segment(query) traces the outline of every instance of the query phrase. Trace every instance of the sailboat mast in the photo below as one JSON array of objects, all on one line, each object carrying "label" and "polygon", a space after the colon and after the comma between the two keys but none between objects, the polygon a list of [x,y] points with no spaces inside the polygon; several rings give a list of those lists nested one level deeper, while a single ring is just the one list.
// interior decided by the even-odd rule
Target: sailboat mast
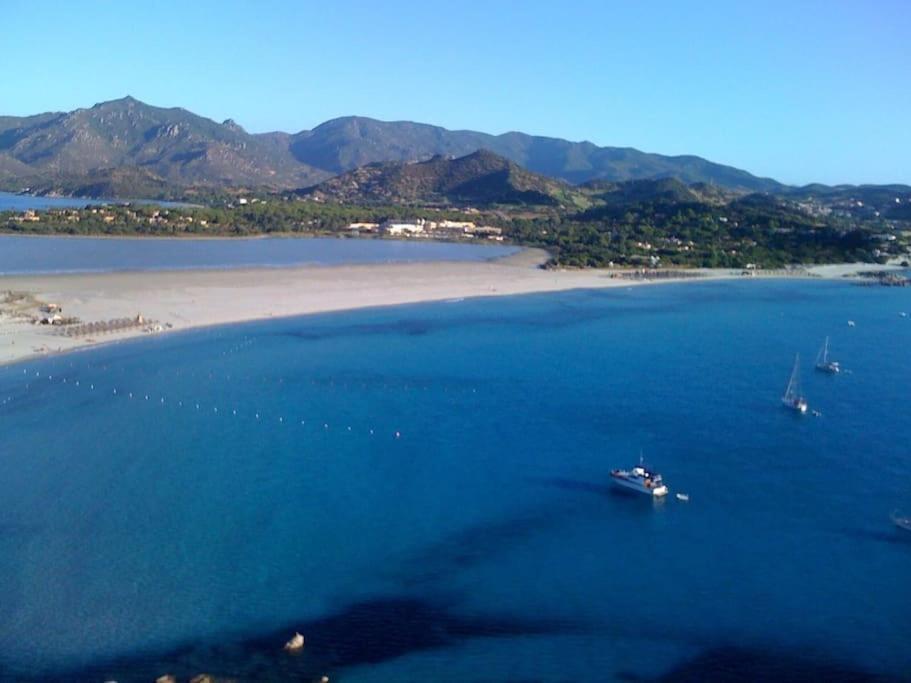
[{"label": "sailboat mast", "polygon": [[799,354],[796,354],[793,368],[786,392],[785,396],[788,398],[793,398],[799,396]]}]

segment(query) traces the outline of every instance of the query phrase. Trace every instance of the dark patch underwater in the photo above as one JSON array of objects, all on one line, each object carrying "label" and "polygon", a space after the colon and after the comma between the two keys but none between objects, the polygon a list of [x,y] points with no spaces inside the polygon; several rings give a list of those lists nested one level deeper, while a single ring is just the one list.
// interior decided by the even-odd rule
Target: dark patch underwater
[{"label": "dark patch underwater", "polygon": [[[121,657],[75,669],[32,676],[24,672],[0,671],[0,681],[19,681],[23,683],[61,683],[112,680],[122,683],[149,682],[166,673],[185,681],[201,673],[245,681],[310,681],[349,667],[377,664],[420,651],[451,646],[466,640],[564,633],[572,631],[572,625],[555,620],[537,620],[495,616],[459,615],[438,604],[409,598],[390,598],[357,603],[329,616],[298,622],[251,637],[187,643],[167,651]],[[289,654],[281,647],[296,630],[307,639],[301,654]]]}]

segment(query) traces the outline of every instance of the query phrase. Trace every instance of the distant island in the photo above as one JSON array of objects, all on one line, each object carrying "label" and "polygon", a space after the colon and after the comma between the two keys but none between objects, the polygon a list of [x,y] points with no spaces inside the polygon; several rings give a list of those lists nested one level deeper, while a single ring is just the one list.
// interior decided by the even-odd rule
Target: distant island
[{"label": "distant island", "polygon": [[556,267],[676,267],[777,268],[792,264],[902,261],[911,249],[911,187],[901,185],[792,187],[696,157],[672,157],[513,133],[497,136],[404,122],[387,123],[354,117],[335,120],[301,133],[249,134],[230,120],[220,124],[182,109],[155,108],[129,97],[72,112],[0,118],[0,188],[22,193],[185,200],[196,206],[165,207],[127,202],[76,209],[0,212],[0,231],[23,234],[193,236],[306,235],[500,241],[546,249]]}]

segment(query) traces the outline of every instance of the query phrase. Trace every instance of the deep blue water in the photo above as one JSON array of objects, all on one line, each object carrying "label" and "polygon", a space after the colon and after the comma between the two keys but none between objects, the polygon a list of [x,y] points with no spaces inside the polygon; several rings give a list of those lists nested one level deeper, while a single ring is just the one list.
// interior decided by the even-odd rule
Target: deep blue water
[{"label": "deep blue water", "polygon": [[[865,672],[906,680],[911,669],[911,540],[888,521],[893,508],[911,508],[910,364],[911,291],[820,282],[767,281],[682,284],[419,305],[249,324],[153,338],[0,369],[0,673],[10,679],[38,671],[55,680],[150,680],[166,671],[184,676],[204,671],[261,680],[322,675],[345,681],[863,680]],[[690,502],[647,500],[611,492],[609,470],[636,462],[640,449],[673,490],[690,493]],[[796,351],[804,357],[804,392],[822,417],[795,417],[778,403]],[[833,377],[812,372],[812,360],[825,335],[848,373]],[[279,648],[296,627],[308,638],[303,656],[287,657]]]},{"label": "deep blue water", "polygon": [[188,239],[147,238],[143,239],[0,236],[0,274],[47,273],[266,267],[356,264],[425,261],[481,261],[516,253],[517,247],[495,245],[387,240],[363,240],[324,238],[234,238],[198,240]]}]

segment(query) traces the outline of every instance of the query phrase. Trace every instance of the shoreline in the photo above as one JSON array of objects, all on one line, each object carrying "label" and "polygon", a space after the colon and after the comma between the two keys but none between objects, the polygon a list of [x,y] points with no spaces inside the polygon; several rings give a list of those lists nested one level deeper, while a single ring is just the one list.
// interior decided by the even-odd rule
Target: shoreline
[{"label": "shoreline", "polygon": [[[775,278],[783,274],[743,277],[741,270],[693,270],[699,276],[630,279],[609,270],[546,270],[540,267],[548,258],[547,251],[527,248],[498,259],[472,262],[446,261],[346,265],[168,270],[0,276],[0,294],[19,292],[23,298],[0,305],[0,366],[90,348],[152,334],[161,334],[220,325],[368,308],[484,297],[676,283]],[[66,336],[62,331],[67,328],[28,322],[25,316],[38,315],[42,304],[59,304],[62,316],[74,316],[84,323],[142,318],[126,330]],[[812,267],[793,276],[817,280],[846,280],[845,273],[869,269],[869,264]]]},{"label": "shoreline", "polygon": [[474,245],[513,247],[517,249],[536,249],[532,247],[525,247],[509,242],[492,242],[482,239],[406,238],[373,234],[355,235],[335,232],[311,233],[288,231],[277,231],[266,233],[239,234],[233,233],[200,234],[192,233],[156,234],[114,233],[90,233],[84,234],[25,232],[6,230],[0,227],[0,240],[9,237],[52,239],[95,240],[183,241],[233,241],[317,239],[354,240],[378,240],[411,243],[476,244]]}]

